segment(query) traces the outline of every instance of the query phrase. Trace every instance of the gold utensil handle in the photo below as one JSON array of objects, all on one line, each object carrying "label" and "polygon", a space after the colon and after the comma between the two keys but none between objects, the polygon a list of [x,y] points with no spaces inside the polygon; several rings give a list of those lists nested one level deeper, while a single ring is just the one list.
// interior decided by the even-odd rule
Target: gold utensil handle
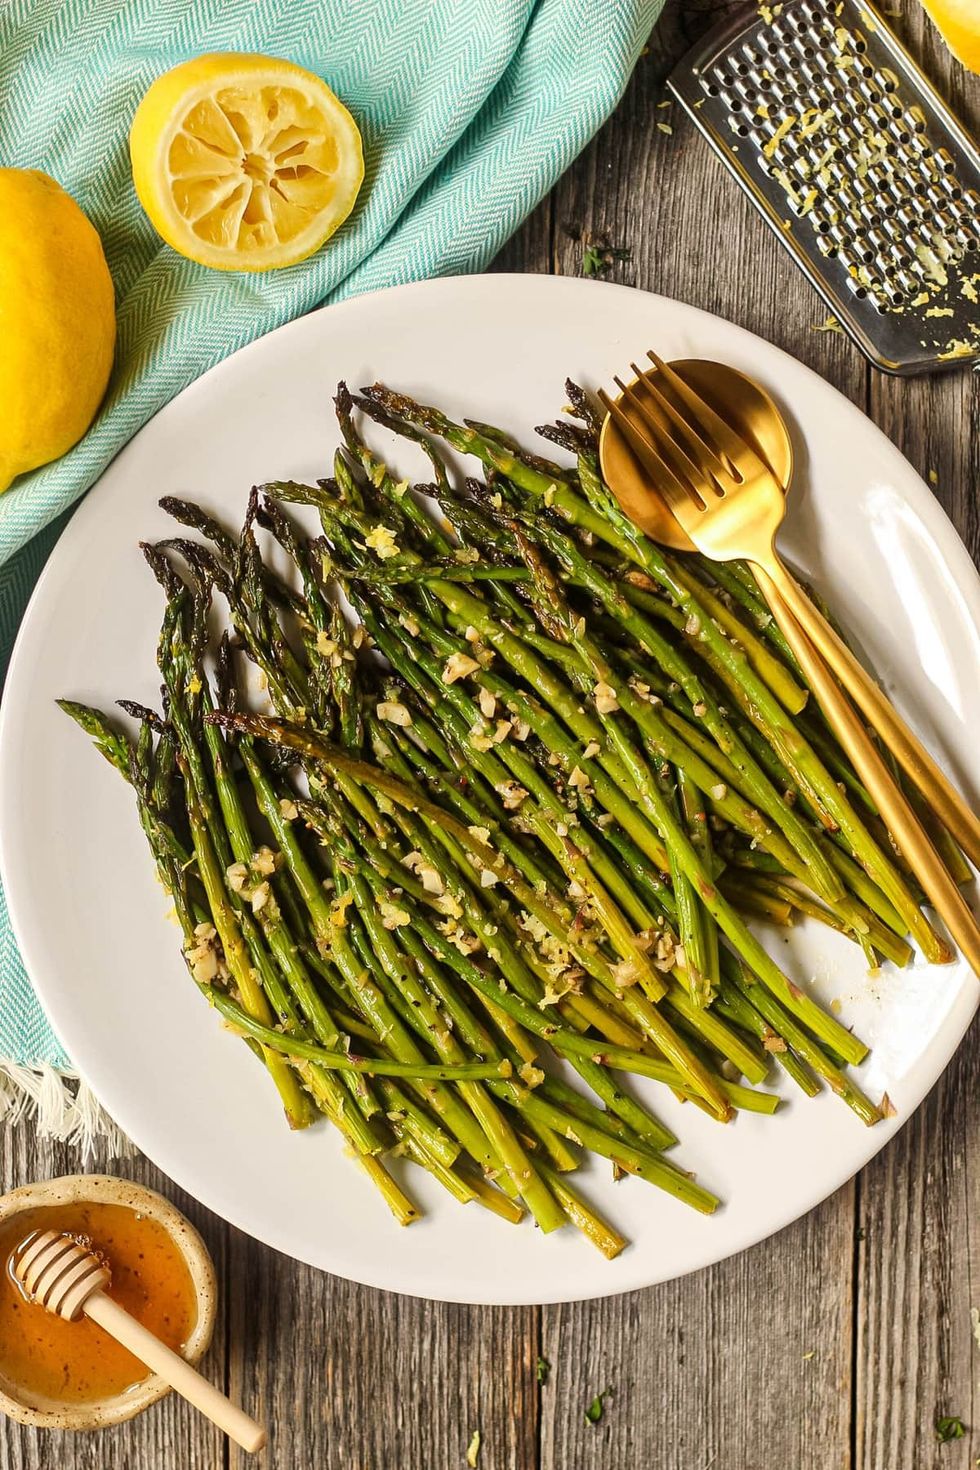
[{"label": "gold utensil handle", "polygon": [[838,740],[848,754],[888,828],[947,929],[975,973],[980,977],[980,929],[961,893],[900,789],[896,785],[851,705],[815,646],[811,644],[782,593],[784,580],[790,581],[789,574],[777,563],[778,586],[770,571],[755,564],[756,574],[768,604]]},{"label": "gold utensil handle", "polygon": [[975,867],[980,869],[980,817],[972,810],[898,714],[894,707],[790,574],[783,568],[779,582],[780,594],[819,652],[908,775]]},{"label": "gold utensil handle", "polygon": [[248,1453],[255,1453],[265,1445],[267,1437],[263,1428],[178,1355],[102,1291],[95,1291],[86,1301],[82,1310],[214,1423]]}]

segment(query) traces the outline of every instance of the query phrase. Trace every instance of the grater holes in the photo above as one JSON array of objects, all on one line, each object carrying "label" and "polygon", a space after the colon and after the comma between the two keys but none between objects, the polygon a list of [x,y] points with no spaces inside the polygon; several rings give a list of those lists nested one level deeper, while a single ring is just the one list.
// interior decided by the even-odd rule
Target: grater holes
[{"label": "grater holes", "polygon": [[[712,97],[715,119],[727,121],[726,134],[738,137],[743,172],[749,160],[774,204],[799,236],[798,249],[808,249],[842,293],[845,278],[854,313],[908,311],[910,326],[918,309],[937,296],[940,267],[951,274],[967,251],[971,270],[977,270],[980,237],[974,213],[980,203],[970,187],[977,177],[913,81],[908,93],[905,66],[888,69],[897,59],[856,0],[796,0],[772,21],[766,11],[732,46],[708,60],[700,87]],[[855,26],[860,11],[864,34]]]}]

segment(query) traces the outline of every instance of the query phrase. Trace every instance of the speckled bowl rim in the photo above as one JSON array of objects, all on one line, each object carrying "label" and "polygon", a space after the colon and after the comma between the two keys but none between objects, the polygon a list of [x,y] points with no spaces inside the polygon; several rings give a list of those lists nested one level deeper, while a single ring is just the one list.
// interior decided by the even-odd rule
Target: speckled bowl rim
[{"label": "speckled bowl rim", "polygon": [[[24,1186],[0,1197],[0,1223],[25,1210],[81,1201],[116,1204],[136,1209],[162,1224],[183,1254],[196,1290],[198,1316],[183,1353],[189,1362],[197,1365],[211,1342],[216,1314],[217,1286],[213,1261],[199,1232],[169,1200],[151,1188],[119,1177],[93,1174],[62,1176],[45,1182]],[[12,1396],[0,1386],[0,1410],[26,1426],[67,1430],[95,1430],[129,1420],[171,1391],[157,1374],[151,1374],[137,1387],[120,1394],[83,1404],[66,1403],[62,1408],[36,1408]]]}]

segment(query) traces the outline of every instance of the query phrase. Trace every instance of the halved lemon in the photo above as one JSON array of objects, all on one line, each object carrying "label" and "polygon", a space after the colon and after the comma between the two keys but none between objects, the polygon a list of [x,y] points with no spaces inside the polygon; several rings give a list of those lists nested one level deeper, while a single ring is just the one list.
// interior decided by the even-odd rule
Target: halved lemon
[{"label": "halved lemon", "polygon": [[364,176],[361,136],[349,112],[322,79],[289,61],[241,53],[206,54],[177,66],[153,82],[136,111],[129,136],[135,190],[152,224],[168,245],[202,265],[229,271],[263,271],[296,263],[315,253],[349,215]]},{"label": "halved lemon", "polygon": [[980,72],[980,5],[977,0],[923,0],[924,7],[939,28],[951,51],[969,68],[975,72]]}]

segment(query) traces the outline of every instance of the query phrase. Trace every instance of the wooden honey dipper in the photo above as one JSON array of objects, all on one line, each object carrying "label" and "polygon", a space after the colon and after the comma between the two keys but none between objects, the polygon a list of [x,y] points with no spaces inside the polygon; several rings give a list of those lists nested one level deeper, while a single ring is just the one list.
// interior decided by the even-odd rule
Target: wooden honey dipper
[{"label": "wooden honey dipper", "polygon": [[111,1278],[110,1268],[94,1251],[65,1233],[46,1231],[29,1236],[13,1256],[13,1273],[31,1301],[71,1322],[84,1314],[110,1334],[249,1453],[256,1452],[267,1443],[265,1430],[104,1292]]}]

